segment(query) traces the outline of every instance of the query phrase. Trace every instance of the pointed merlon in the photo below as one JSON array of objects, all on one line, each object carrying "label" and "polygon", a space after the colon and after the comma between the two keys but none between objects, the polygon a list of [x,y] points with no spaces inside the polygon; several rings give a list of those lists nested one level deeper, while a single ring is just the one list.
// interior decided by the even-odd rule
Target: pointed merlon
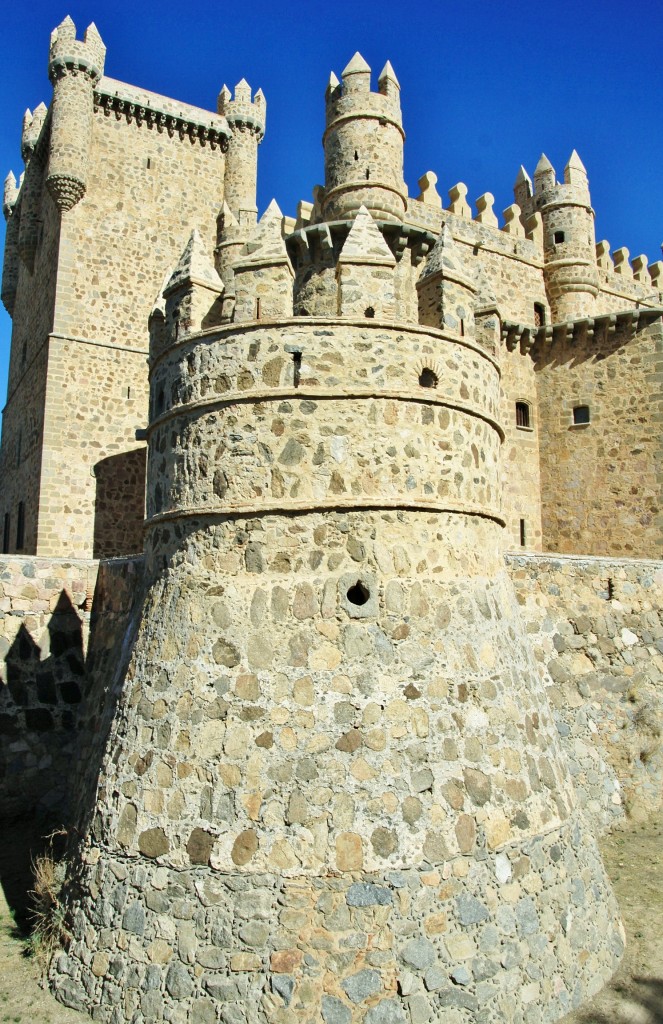
[{"label": "pointed merlon", "polygon": [[283,215],[281,210],[275,198],[273,198],[268,205],[258,223],[262,224],[275,217],[282,219]]},{"label": "pointed merlon", "polygon": [[535,176],[542,173],[549,171],[554,171],[553,167],[546,155],[542,153],[537,164],[535,171]]},{"label": "pointed merlon", "polygon": [[3,203],[3,211],[6,219],[8,217],[16,201],[18,194],[18,189],[16,179],[11,169],[4,180]]},{"label": "pointed merlon", "polygon": [[253,234],[247,242],[238,260],[238,264],[248,265],[264,259],[277,260],[289,266],[289,260],[283,237],[283,214],[275,199],[272,200],[260,218]]},{"label": "pointed merlon", "polygon": [[535,191],[539,192],[545,189],[555,187],[555,170],[545,154],[542,154],[535,169],[534,178]]},{"label": "pointed merlon", "polygon": [[225,83],[224,83],[217,97],[217,111],[220,115],[226,113],[228,106],[232,99],[232,93]]},{"label": "pointed merlon", "polygon": [[564,179],[565,183],[588,187],[588,182],[587,171],[576,150],[574,148],[564,170]]},{"label": "pointed merlon", "polygon": [[255,94],[253,102],[260,106],[266,106],[266,99],[262,88],[259,88]]},{"label": "pointed merlon", "polygon": [[396,261],[382,234],[367,208],[363,204],[357,212],[352,226],[339,255],[339,263],[357,263],[394,266]]},{"label": "pointed merlon", "polygon": [[235,101],[238,102],[251,103],[251,88],[246,79],[242,78],[239,83],[235,86]]},{"label": "pointed merlon", "polygon": [[518,172],[516,179],[514,183],[514,189],[519,186],[524,184],[528,184],[531,186],[532,182],[530,177],[523,165],[521,165]]},{"label": "pointed merlon", "polygon": [[396,76],[396,73],[391,66],[391,61],[388,59],[383,68],[377,81],[377,86],[380,92],[387,96],[392,93],[401,91],[401,84]]},{"label": "pointed merlon", "polygon": [[332,95],[334,95],[339,88],[340,84],[339,80],[333,70],[330,74],[328,82],[326,87],[325,94],[326,99],[329,100]]},{"label": "pointed merlon", "polygon": [[95,23],[91,22],[88,26],[85,32],[84,38],[85,42],[89,43],[93,41],[97,42],[103,42],[100,35]]},{"label": "pointed merlon", "polygon": [[341,76],[345,78],[350,75],[357,74],[370,74],[371,70],[370,67],[358,51],[357,51],[343,71]]},{"label": "pointed merlon", "polygon": [[68,14],[59,25],[53,29],[50,39],[51,47],[56,41],[71,40],[75,40],[76,36],[76,27],[71,17]]},{"label": "pointed merlon", "polygon": [[220,279],[206,250],[198,229],[194,228],[178,262],[167,283],[165,291],[170,292],[182,286],[193,282],[211,287],[218,291],[222,286]]},{"label": "pointed merlon", "polygon": [[474,290],[474,274],[468,273],[467,266],[460,256],[458,248],[455,243],[449,224],[445,222],[435,244],[428,255],[425,265],[420,277],[420,281],[438,274],[443,278],[449,278]]}]

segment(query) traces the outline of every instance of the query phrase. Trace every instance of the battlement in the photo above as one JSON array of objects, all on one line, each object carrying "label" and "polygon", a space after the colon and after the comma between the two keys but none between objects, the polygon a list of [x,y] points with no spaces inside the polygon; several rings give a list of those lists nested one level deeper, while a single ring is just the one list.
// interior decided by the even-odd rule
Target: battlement
[{"label": "battlement", "polygon": [[25,112],[23,120],[22,132],[21,151],[24,162],[27,163],[35,152],[48,112],[46,105],[42,101],[32,113],[29,108]]},{"label": "battlement", "polygon": [[64,74],[72,71],[77,72],[83,71],[96,83],[102,76],[105,62],[106,48],[94,23],[88,25],[82,41],[76,38],[76,27],[71,17],[67,16],[60,25],[54,29],[51,35],[49,57],[49,76],[53,84]]},{"label": "battlement", "polygon": [[229,88],[224,84],[218,96],[217,105],[218,112],[226,117],[231,127],[235,127],[252,129],[260,141],[264,135],[266,116],[266,100],[262,89],[258,89],[252,98],[250,84],[243,78],[235,87],[234,97]]},{"label": "battlement", "polygon": [[390,61],[387,61],[378,78],[378,92],[371,92],[371,68],[358,51],[342,72],[340,83],[334,72],[331,73],[325,95],[326,101],[326,121],[328,131],[336,120],[349,116],[362,117],[387,117],[399,128],[404,137],[400,107],[400,85]]}]

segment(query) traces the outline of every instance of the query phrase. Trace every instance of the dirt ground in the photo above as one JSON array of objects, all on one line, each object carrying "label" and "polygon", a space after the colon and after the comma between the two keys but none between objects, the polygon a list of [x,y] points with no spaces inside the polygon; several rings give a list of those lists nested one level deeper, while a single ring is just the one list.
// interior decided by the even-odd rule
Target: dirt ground
[{"label": "dirt ground", "polygon": [[[627,935],[627,951],[619,971],[595,999],[564,1019],[564,1024],[663,1024],[663,813],[657,819],[613,833],[600,841],[604,860],[619,900]],[[30,860],[36,849],[27,831],[19,828],[6,833],[0,854],[0,1024],[83,1024],[89,1017],[62,1007],[39,983],[39,966],[33,957],[26,955],[26,942],[29,926],[26,910],[26,894],[30,888]]]}]

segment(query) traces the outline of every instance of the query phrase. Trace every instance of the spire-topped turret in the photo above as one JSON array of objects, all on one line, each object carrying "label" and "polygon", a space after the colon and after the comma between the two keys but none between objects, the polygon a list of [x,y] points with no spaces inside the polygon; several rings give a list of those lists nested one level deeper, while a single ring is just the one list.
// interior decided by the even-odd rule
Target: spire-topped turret
[{"label": "spire-topped turret", "polygon": [[323,141],[325,149],[325,194],[322,213],[326,221],[352,219],[363,204],[377,220],[400,220],[405,212],[407,191],[403,178],[403,133],[400,106],[400,85],[391,64],[387,61],[378,81],[378,93],[370,92],[371,69],[358,51],[343,70],[341,86],[334,74],[330,79],[326,91],[326,129]]},{"label": "spire-topped turret", "polygon": [[559,321],[584,315],[592,315],[598,290],[598,276],[594,237],[594,214],[591,203],[586,169],[574,149],[564,170],[564,182],[557,182],[554,168],[545,154],[541,155],[534,174],[534,196],[528,200],[523,182],[516,186],[522,199],[517,199],[525,217],[537,212],[541,216],[543,233],[544,278],[553,321]]},{"label": "spire-topped turret", "polygon": [[54,89],[51,116],[50,149],[46,183],[53,199],[62,212],[69,210],[83,197],[87,187],[88,154],[91,140],[94,96],[94,89],[103,74],[106,48],[94,23],[89,25],[82,41],[76,40],[76,28],[71,18],[67,17],[52,33],[49,58],[49,77]]},{"label": "spire-topped turret", "polygon": [[232,133],[226,157],[224,184],[224,198],[247,236],[255,225],[257,214],[256,196],[257,190],[257,148],[264,136],[266,115],[266,100],[262,90],[258,89],[252,99],[251,87],[243,77],[235,88],[234,98],[225,83],[219,95],[217,106],[218,112],[226,117]]}]

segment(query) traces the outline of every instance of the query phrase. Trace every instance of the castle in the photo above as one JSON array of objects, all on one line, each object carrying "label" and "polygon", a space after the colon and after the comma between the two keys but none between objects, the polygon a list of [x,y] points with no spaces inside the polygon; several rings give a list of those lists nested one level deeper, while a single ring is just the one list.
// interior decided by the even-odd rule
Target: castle
[{"label": "castle", "polygon": [[24,178],[6,182],[7,237],[1,297],[15,320],[2,447],[5,553],[90,560],[143,552],[144,581],[105,682],[105,707],[94,720],[99,769],[90,775],[68,900],[72,940],[50,969],[59,997],[113,1024],[128,1021],[410,1024],[556,1020],[609,978],[624,947],[617,909],[567,767],[566,755],[504,563],[505,549],[656,558],[661,556],[661,265],[596,242],[587,173],[574,151],[560,181],[544,156],[531,179],[521,167],[501,229],[488,192],[473,215],[460,182],[445,209],[430,171],[412,200],[404,183],[400,84],[388,62],[372,90],[371,70],[358,53],[325,91],[325,181],[290,219],[273,203],[257,218],[257,156],[266,121],[266,98],[243,82],[220,93],[215,114],[104,77],[105,45],[92,25],[81,42],[68,18],[51,38],[52,104],[27,114],[23,132]]}]

